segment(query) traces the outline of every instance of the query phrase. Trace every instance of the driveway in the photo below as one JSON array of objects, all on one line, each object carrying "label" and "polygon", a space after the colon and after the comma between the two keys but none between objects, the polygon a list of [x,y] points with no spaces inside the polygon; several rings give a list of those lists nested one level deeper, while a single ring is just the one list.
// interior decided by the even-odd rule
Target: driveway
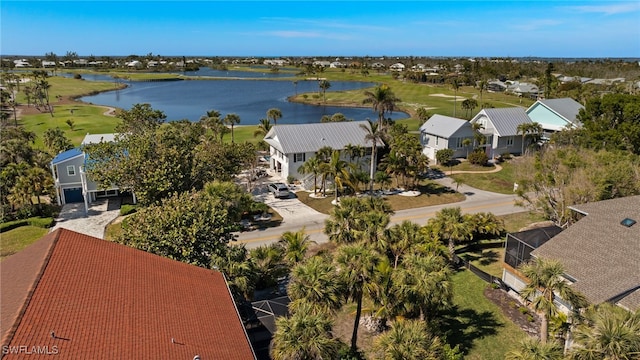
[{"label": "driveway", "polygon": [[58,228],[64,228],[98,238],[104,239],[105,226],[119,216],[119,211],[121,202],[120,198],[115,197],[113,198],[101,199],[95,202],[89,204],[89,210],[87,215],[84,211],[84,203],[79,203],[67,204],[63,206],[57,219],[55,219],[56,223],[51,230],[52,231]]},{"label": "driveway", "polygon": [[[263,202],[281,215],[283,219],[282,224],[299,224],[312,219],[322,222],[329,216],[317,211],[299,201],[295,195],[285,198],[277,199],[266,189],[266,185],[254,190],[253,194],[256,201]],[[293,195],[296,191],[305,191],[293,188],[292,191]]]}]

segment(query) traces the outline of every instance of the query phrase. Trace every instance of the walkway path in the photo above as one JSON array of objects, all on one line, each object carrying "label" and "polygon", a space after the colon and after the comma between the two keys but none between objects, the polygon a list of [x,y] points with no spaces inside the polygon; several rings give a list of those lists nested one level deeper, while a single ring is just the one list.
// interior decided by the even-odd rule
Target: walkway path
[{"label": "walkway path", "polygon": [[104,239],[105,227],[112,221],[119,216],[120,202],[120,198],[115,198],[102,199],[90,204],[88,215],[84,213],[84,203],[77,203],[67,204],[63,206],[54,226],[51,230],[52,231],[58,228],[64,228],[81,233],[102,239]]}]

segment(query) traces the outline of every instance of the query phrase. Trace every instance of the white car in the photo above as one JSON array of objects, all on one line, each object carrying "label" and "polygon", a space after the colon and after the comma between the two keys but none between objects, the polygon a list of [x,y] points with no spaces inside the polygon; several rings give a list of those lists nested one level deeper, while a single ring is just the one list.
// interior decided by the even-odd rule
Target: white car
[{"label": "white car", "polygon": [[269,191],[273,194],[275,198],[289,198],[291,194],[286,184],[282,183],[272,183],[268,184],[268,186]]}]

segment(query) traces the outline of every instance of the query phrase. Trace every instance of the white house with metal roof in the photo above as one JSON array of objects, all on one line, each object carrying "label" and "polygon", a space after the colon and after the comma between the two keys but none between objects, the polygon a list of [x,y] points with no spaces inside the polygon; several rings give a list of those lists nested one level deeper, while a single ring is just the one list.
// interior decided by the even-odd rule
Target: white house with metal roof
[{"label": "white house with metal roof", "polygon": [[474,133],[471,123],[467,120],[435,114],[420,127],[420,141],[423,147],[423,152],[429,159],[434,160],[436,159],[435,155],[437,151],[444,149],[451,149],[455,151],[453,157],[466,157],[471,145],[464,146],[464,140],[469,139],[471,144],[473,143]]},{"label": "white house with metal roof", "polygon": [[[343,122],[274,125],[263,140],[270,146],[269,168],[285,179],[291,176],[296,179],[302,179],[298,169],[320,149],[324,147],[329,147],[335,150],[344,150],[348,145],[361,146],[366,149],[370,149],[373,144],[365,139],[368,132],[363,126],[368,128],[370,124],[366,121],[349,121]],[[369,160],[363,159],[367,164]]]},{"label": "white house with metal roof", "polygon": [[507,153],[514,154],[518,154],[522,152],[522,135],[518,131],[518,125],[525,123],[533,123],[523,108],[514,107],[512,108],[490,108],[481,110],[475,117],[470,120],[471,124],[478,123],[481,125],[480,132],[485,135],[485,144],[480,145],[486,149],[487,156],[491,159]]},{"label": "white house with metal roof", "polygon": [[581,109],[585,107],[571,98],[561,98],[559,99],[550,99],[538,100],[525,111],[531,120],[540,124],[545,132],[550,133],[560,131],[565,128],[571,128],[580,127],[581,124],[577,117]]},{"label": "white house with metal roof", "polygon": [[84,202],[85,206],[85,212],[88,212],[88,204],[101,197],[116,196],[120,193],[117,186],[112,186],[106,189],[101,188],[98,184],[87,177],[84,170],[86,155],[82,148],[85,145],[107,141],[111,142],[115,140],[116,134],[87,134],[83,140],[80,146],[60,153],[54,157],[50,164],[50,168],[54,179],[54,185],[56,193],[56,200],[58,205],[62,205],[70,203],[75,203]]}]

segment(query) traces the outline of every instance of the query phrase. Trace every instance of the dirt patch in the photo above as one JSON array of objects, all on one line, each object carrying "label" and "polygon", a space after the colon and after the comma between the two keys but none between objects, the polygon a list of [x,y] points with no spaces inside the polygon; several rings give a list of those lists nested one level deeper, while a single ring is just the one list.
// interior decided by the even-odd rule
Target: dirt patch
[{"label": "dirt patch", "polygon": [[[499,289],[494,289],[488,286],[484,291],[485,297],[494,303],[502,310],[503,314],[524,331],[531,336],[538,336],[539,332],[540,324],[539,316],[529,309],[528,309],[517,300],[509,295],[506,291]],[[524,309],[527,309],[527,313],[523,313]]]}]

